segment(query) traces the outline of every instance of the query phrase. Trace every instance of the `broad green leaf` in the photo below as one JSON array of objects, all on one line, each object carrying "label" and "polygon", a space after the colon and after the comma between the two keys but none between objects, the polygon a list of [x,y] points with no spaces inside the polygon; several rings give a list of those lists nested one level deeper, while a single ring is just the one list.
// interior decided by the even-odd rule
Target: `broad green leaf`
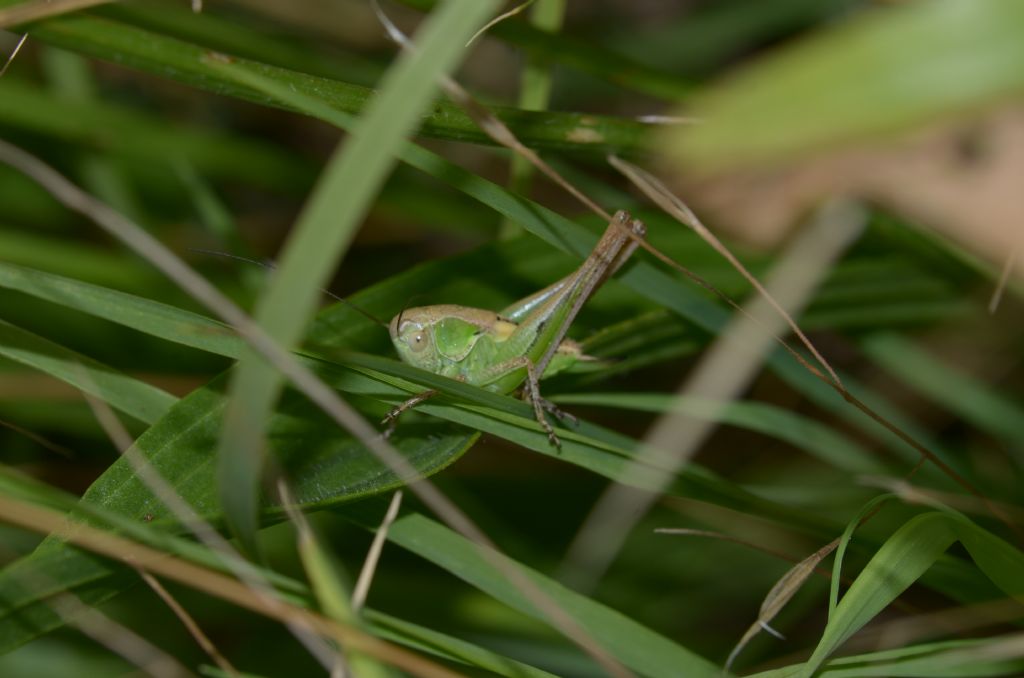
[{"label": "broad green leaf", "polygon": [[1009,100],[1024,90],[1024,74],[1019,67],[1024,58],[1024,43],[1018,38],[1024,28],[1024,4],[1005,0],[931,0],[877,8],[757,60],[693,98],[685,114],[698,116],[704,123],[674,130],[669,143],[678,157],[703,171],[783,159],[866,138],[884,136]]},{"label": "broad green leaf", "polygon": [[[400,487],[401,482],[364,447],[331,424],[307,399],[289,391],[268,423],[268,442],[286,475],[292,479],[296,501],[306,509],[328,506]],[[220,428],[224,403],[223,378],[185,397],[136,441],[136,448],[198,513],[219,523],[223,517],[217,501],[213,453]],[[133,579],[103,559],[49,541],[33,554],[0,571],[0,597],[4,602],[0,624],[0,651],[5,651],[61,624],[61,620],[45,602],[47,591],[36,587],[24,591],[20,571],[43,572],[58,590],[70,589],[89,603],[96,603],[118,593]],[[168,512],[123,458],[114,463],[87,491],[82,502],[141,522],[171,520]],[[454,425],[408,425],[392,436],[395,447],[424,475],[434,473],[458,458],[476,440],[476,434]]]}]

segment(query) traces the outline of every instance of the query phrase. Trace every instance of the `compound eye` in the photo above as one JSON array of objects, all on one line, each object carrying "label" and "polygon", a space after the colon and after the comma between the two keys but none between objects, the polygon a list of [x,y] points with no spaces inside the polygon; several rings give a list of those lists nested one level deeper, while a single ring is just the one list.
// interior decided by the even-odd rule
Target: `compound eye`
[{"label": "compound eye", "polygon": [[410,350],[417,353],[425,349],[428,343],[427,338],[423,332],[417,332],[409,337],[408,342]]}]

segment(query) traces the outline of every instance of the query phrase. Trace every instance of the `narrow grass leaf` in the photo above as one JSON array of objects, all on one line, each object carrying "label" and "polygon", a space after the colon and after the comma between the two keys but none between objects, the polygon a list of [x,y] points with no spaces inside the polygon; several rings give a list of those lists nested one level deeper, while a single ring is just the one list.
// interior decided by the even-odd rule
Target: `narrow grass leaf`
[{"label": "narrow grass leaf", "polygon": [[[209,91],[238,97],[264,105],[291,108],[286,100],[273,98],[239,84],[210,62],[211,50],[203,46],[182,41],[113,20],[89,16],[72,16],[48,20],[28,29],[33,38],[90,56],[132,67]],[[617,152],[636,155],[653,125],[630,119],[586,113],[535,112],[496,107],[495,112],[524,143],[539,149],[557,149],[591,153]],[[333,108],[353,114],[361,111],[374,93],[369,88],[239,58],[229,57],[237,65],[252,68],[289,90],[320,98]],[[425,136],[488,144],[494,144],[458,106],[441,101],[424,120],[419,132]],[[0,7],[10,5],[17,0],[0,0]]]},{"label": "narrow grass leaf", "polygon": [[[818,678],[918,678],[925,675],[931,678],[979,678],[989,676],[1018,676],[1024,674],[1024,634],[1018,633],[990,638],[943,641],[839,658],[827,661],[814,675]],[[795,678],[803,674],[804,665],[798,664],[777,669],[751,674],[746,678]]]},{"label": "narrow grass leaf", "polygon": [[849,547],[855,531],[867,517],[877,510],[884,503],[895,498],[894,494],[884,494],[873,498],[864,505],[848,523],[841,536],[834,561],[830,585],[828,612],[828,618],[831,619],[835,613],[839,598],[839,589],[842,578],[842,568],[846,552]]},{"label": "narrow grass leaf", "polygon": [[146,333],[212,353],[229,357],[238,357],[243,343],[229,326],[207,317],[172,306],[130,294],[17,265],[0,262],[0,287],[19,291],[37,298],[90,314]]},{"label": "narrow grass leaf", "polygon": [[874,458],[868,450],[830,427],[803,415],[780,407],[753,401],[734,401],[721,408],[693,397],[678,398],[670,394],[656,393],[572,393],[554,397],[558,403],[611,407],[661,413],[674,408],[681,409],[691,416],[700,418],[714,415],[723,423],[763,434],[789,443],[835,468],[852,473],[867,474],[884,472],[886,466]]},{"label": "narrow grass leaf", "polygon": [[506,678],[555,678],[554,674],[506,657],[479,646],[423,626],[372,610],[367,610],[365,615],[375,635],[425,653],[430,654],[465,665],[476,667]]},{"label": "narrow grass leaf", "polygon": [[153,423],[166,413],[177,400],[174,396],[156,387],[128,376],[114,369],[0,319],[0,355],[35,369],[74,386],[101,399],[112,407],[145,423]]},{"label": "narrow grass leaf", "polygon": [[[618,612],[571,590],[536,571],[517,564],[530,579],[570,614],[599,642],[628,667],[644,675],[676,678],[681,675],[698,677],[723,675],[718,666],[632,620]],[[452,573],[497,599],[526,614],[539,619],[545,618],[480,552],[480,548],[438,523],[418,514],[409,514],[399,518],[390,528],[388,539]],[[374,519],[364,512],[361,504],[345,511],[361,524],[372,526]]]},{"label": "narrow grass leaf", "polygon": [[889,604],[933,565],[952,543],[958,540],[963,544],[980,570],[1006,594],[1024,600],[1024,553],[960,515],[952,512],[930,512],[915,517],[898,529],[883,545],[856,578],[831,615],[821,640],[799,674],[809,678],[838,647]]},{"label": "narrow grass leaf", "polygon": [[825,558],[838,546],[840,540],[834,540],[792,567],[776,583],[765,597],[759,610],[758,618],[745,632],[743,636],[731,652],[726,662],[726,669],[731,668],[736,658],[746,645],[762,630],[770,630],[770,624],[782,609],[802,587],[821,562]]},{"label": "narrow grass leaf", "polygon": [[[53,93],[6,75],[0,82],[0,119],[5,125],[54,138],[102,153],[105,157],[131,159],[148,164],[151,170],[170,169],[175,158],[186,159],[208,178],[238,180],[276,192],[294,192],[307,189],[315,177],[315,165],[311,160],[256,138],[248,138],[197,126],[173,125],[167,121],[121,104],[105,101],[56,98]],[[115,130],[118,134],[97,134],[97,130]]]}]

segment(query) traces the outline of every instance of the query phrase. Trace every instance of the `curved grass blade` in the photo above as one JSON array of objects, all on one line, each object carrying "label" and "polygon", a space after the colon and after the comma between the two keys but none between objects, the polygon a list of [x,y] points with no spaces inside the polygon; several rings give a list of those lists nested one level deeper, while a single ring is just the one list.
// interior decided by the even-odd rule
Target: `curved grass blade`
[{"label": "curved grass blade", "polygon": [[959,540],[966,548],[981,571],[1007,595],[1024,598],[1024,553],[960,515],[949,512],[931,512],[917,516],[906,523],[888,539],[860,573],[836,607],[827,624],[821,640],[799,675],[809,678],[836,649],[925,573],[953,543]]}]

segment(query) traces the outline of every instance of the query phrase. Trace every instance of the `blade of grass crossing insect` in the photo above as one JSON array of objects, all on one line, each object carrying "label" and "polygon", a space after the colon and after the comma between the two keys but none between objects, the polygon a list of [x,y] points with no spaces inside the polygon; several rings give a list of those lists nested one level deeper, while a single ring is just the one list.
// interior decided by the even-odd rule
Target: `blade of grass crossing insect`
[{"label": "blade of grass crossing insect", "polygon": [[[286,246],[271,287],[258,305],[255,317],[279,343],[292,347],[301,337],[315,309],[320,290],[396,160],[395,155],[434,98],[436,77],[451,70],[463,54],[465,42],[492,14],[497,2],[477,0],[449,0],[430,16],[418,35],[416,54],[403,54],[384,78],[379,94],[373,99],[345,146],[335,152]],[[251,353],[243,360],[231,386],[231,396],[219,453],[220,493],[228,523],[252,550],[258,525],[259,479],[263,464],[260,423],[266,420],[283,386],[283,377]]]}]

